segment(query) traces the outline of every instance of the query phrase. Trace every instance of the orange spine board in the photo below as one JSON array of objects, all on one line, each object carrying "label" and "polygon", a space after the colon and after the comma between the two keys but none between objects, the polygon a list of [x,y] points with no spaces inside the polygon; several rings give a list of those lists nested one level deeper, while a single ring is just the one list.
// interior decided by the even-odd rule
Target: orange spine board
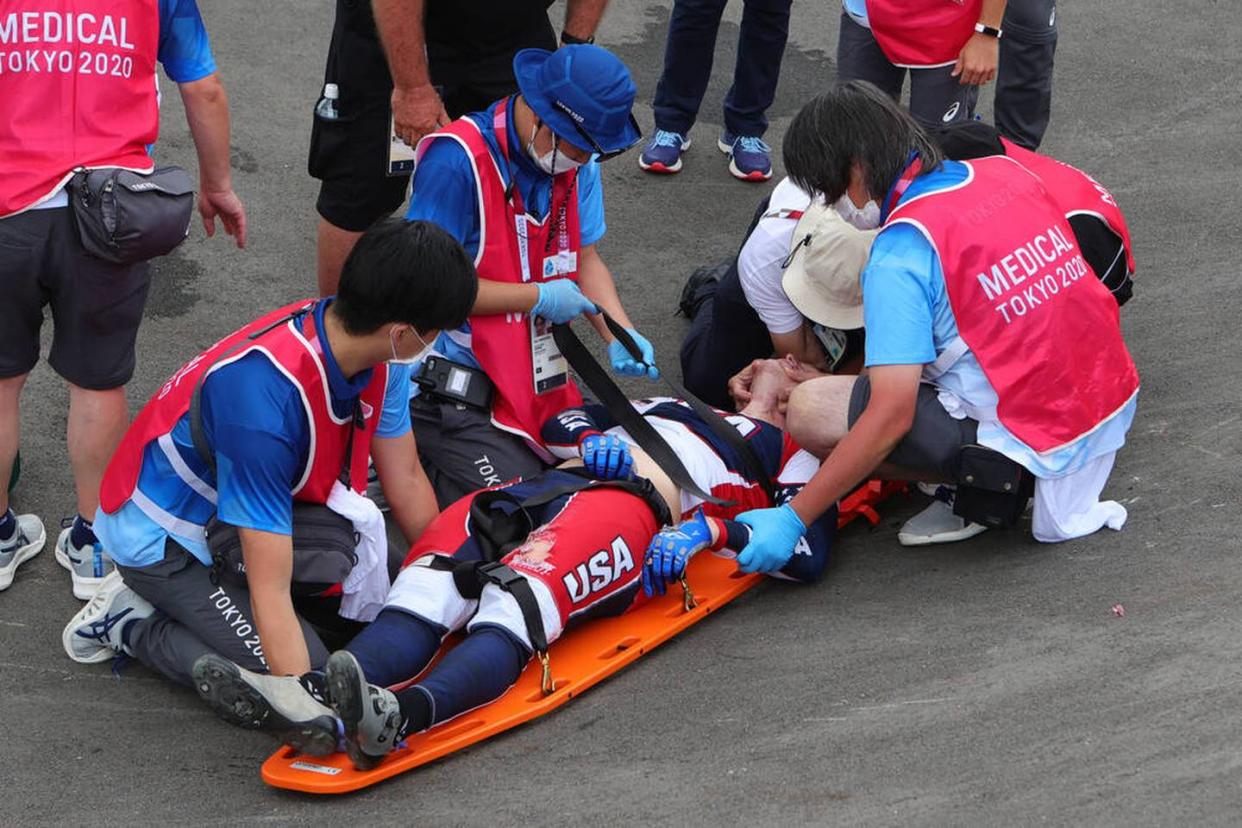
[{"label": "orange spine board", "polygon": [[[763,580],[761,575],[739,573],[733,560],[702,553],[691,560],[686,575],[698,604],[688,612],[683,607],[681,589],[674,584],[665,596],[648,601],[629,613],[593,622],[565,633],[549,650],[555,690],[545,697],[540,688],[541,666],[534,658],[505,696],[431,730],[412,736],[374,769],[364,772],[355,770],[343,752],[326,757],[305,757],[290,748],[281,748],[262,765],[262,780],[275,787],[315,794],[340,794],[355,791],[428,763],[545,714],[557,708],[736,598]],[[905,488],[905,484],[871,481],[858,488],[840,503],[839,528],[860,516],[875,524],[879,520],[872,506]]]}]

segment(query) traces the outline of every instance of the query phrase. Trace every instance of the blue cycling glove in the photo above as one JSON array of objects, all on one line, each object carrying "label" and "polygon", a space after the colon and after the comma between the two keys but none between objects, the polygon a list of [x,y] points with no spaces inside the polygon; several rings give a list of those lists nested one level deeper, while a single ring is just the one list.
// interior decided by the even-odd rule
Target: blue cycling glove
[{"label": "blue cycling glove", "polygon": [[583,294],[576,283],[569,279],[556,279],[552,281],[537,283],[538,298],[531,310],[531,315],[540,317],[554,324],[562,324],[570,321],[582,313],[595,313],[597,309],[595,304]]},{"label": "blue cycling glove", "polygon": [[712,544],[711,529],[706,517],[701,509],[691,519],[684,522],[677,528],[665,528],[654,536],[645,555],[641,579],[644,592],[648,596],[665,594],[667,584],[680,580],[691,557]]},{"label": "blue cycling glove", "polygon": [[622,343],[615,339],[608,345],[608,355],[614,373],[626,376],[646,376],[652,379],[658,379],[660,374],[655,364],[654,349],[650,342],[634,329],[627,327],[627,331],[638,347],[643,358],[641,362],[635,361]]},{"label": "blue cycling glove", "polygon": [[586,468],[598,479],[604,480],[627,479],[631,477],[633,461],[628,444],[617,436],[597,433],[591,433],[580,441],[579,446],[580,454]]},{"label": "blue cycling glove", "polygon": [[806,525],[787,502],[780,507],[751,510],[739,515],[736,520],[752,529],[751,540],[739,553],[737,559],[740,570],[748,573],[753,572],[770,573],[781,569],[792,557],[797,543],[806,531]]}]

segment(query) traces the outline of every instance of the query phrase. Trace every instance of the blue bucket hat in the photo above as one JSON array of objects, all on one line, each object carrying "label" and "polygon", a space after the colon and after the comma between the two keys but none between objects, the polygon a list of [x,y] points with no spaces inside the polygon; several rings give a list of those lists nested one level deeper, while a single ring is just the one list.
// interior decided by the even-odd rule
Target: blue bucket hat
[{"label": "blue bucket hat", "polygon": [[523,49],[514,56],[513,67],[516,81],[523,98],[539,118],[560,138],[585,151],[609,155],[629,149],[641,139],[641,133],[631,113],[637,89],[625,64],[605,48],[593,45],[569,45],[552,52],[540,49]]}]

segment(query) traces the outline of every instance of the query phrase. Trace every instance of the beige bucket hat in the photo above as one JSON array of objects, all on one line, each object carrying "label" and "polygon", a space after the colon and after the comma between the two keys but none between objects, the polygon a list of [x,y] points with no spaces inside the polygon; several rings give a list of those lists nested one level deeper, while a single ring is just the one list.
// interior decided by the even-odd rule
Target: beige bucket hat
[{"label": "beige bucket hat", "polygon": [[783,288],[793,305],[805,316],[815,322],[830,328],[849,330],[863,327],[861,274],[868,261],[870,247],[879,230],[860,231],[846,221],[833,207],[814,201],[796,225],[782,280]]}]

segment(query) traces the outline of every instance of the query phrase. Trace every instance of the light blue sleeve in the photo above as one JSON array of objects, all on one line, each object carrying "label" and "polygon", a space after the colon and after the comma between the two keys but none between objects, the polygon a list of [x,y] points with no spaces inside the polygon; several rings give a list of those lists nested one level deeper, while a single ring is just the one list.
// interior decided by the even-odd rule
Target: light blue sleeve
[{"label": "light blue sleeve", "polygon": [[586,247],[597,243],[606,234],[606,228],[603,191],[598,162],[593,159],[580,168],[577,177],[577,185],[579,205],[580,245]]},{"label": "light blue sleeve", "polygon": [[169,78],[178,83],[187,83],[203,79],[217,70],[208,35],[195,0],[159,0],[160,30],[157,57]]},{"label": "light blue sleeve", "polygon": [[434,222],[455,238],[473,259],[478,249],[479,227],[476,178],[470,160],[463,148],[452,139],[441,138],[432,142],[419,162],[414,174],[410,202],[406,215],[407,221],[422,220]]},{"label": "light blue sleeve", "polygon": [[380,419],[374,436],[382,438],[394,438],[402,436],[411,430],[411,424],[409,403],[410,397],[410,382],[413,366],[404,364],[389,364],[388,369],[388,379]]},{"label": "light blue sleeve", "polygon": [[884,230],[873,244],[869,262],[862,275],[867,366],[925,364],[936,360],[934,333],[938,292],[943,292],[943,281],[937,256],[932,246],[915,227],[904,224],[897,224]]}]

